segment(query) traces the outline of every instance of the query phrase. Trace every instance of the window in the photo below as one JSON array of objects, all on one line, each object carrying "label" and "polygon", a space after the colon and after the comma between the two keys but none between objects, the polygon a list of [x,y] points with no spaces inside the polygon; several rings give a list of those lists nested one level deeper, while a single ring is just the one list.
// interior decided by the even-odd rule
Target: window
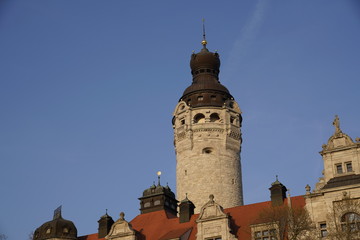
[{"label": "window", "polygon": [[203,96],[198,96],[197,99],[199,101],[203,101]]},{"label": "window", "polygon": [[341,219],[342,230],[345,231],[355,232],[360,231],[360,215],[356,213],[351,212],[343,215]]},{"label": "window", "polygon": [[210,116],[210,122],[219,122],[220,118],[218,114],[216,113],[212,113]]},{"label": "window", "polygon": [[327,226],[326,223],[320,223],[319,225],[320,231],[320,235],[322,238],[327,236],[328,234],[327,230]]},{"label": "window", "polygon": [[342,166],[343,165],[340,164],[336,165],[336,170],[337,174],[342,174],[343,173]]},{"label": "window", "polygon": [[181,121],[181,125],[184,125],[185,123],[185,119],[182,119]]},{"label": "window", "polygon": [[276,230],[274,229],[269,229],[271,230],[258,231],[254,233],[254,236],[255,240],[274,240],[278,239],[276,237]]},{"label": "window", "polygon": [[204,115],[200,113],[200,114],[195,115],[194,119],[194,123],[204,123],[205,121],[205,116]]},{"label": "window", "polygon": [[352,165],[352,163],[350,162],[346,163],[345,164],[347,173],[348,172],[353,172]]}]

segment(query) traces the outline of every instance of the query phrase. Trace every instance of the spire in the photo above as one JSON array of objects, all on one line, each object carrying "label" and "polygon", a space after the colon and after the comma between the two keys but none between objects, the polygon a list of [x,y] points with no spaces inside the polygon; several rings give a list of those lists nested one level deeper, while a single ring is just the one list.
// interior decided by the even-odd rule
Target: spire
[{"label": "spire", "polygon": [[202,19],[203,25],[203,39],[201,43],[202,44],[204,49],[206,49],[207,41],[206,40],[205,25],[205,19],[204,18]]}]

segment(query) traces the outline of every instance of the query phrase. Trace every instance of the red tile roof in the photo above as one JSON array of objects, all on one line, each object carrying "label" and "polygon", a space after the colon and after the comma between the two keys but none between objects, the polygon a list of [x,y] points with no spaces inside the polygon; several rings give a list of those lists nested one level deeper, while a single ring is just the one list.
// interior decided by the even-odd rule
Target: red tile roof
[{"label": "red tile roof", "polygon": [[[189,222],[183,223],[179,223],[179,218],[173,215],[167,213],[163,210],[139,215],[130,222],[134,230],[140,233],[139,239],[141,240],[146,238],[146,240],[164,240],[178,238],[191,229],[189,240],[196,240],[196,231],[197,233],[196,221],[198,214],[192,216]],[[271,201],[263,202],[225,209],[224,212],[230,215],[230,225],[237,239],[246,240],[251,239],[251,230],[250,225],[256,223],[262,210],[271,206]],[[305,200],[303,196],[297,196],[291,198],[292,207],[305,207]],[[97,240],[97,234],[90,235],[79,237],[79,240]]]}]

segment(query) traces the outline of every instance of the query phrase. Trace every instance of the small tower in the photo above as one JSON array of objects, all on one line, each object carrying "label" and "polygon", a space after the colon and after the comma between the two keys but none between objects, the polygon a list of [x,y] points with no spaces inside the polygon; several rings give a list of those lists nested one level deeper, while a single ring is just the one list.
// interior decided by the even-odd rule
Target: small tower
[{"label": "small tower", "polygon": [[241,145],[241,126],[242,120],[240,108],[226,87],[219,82],[220,62],[219,53],[209,51],[206,46],[207,42],[204,37],[202,43],[203,47],[199,53],[192,53],[190,63],[192,78],[192,83],[184,92],[177,105],[173,114],[174,142],[177,162],[176,169],[177,199],[184,199],[188,192],[188,198],[192,200],[196,208],[195,212],[199,212],[202,206],[207,202],[206,197],[212,194],[216,195],[220,205],[226,208],[243,205],[242,181],[240,157]]},{"label": "small tower", "polygon": [[280,182],[278,180],[278,176],[276,176],[276,181],[272,183],[270,188],[269,188],[271,195],[271,200],[272,206],[279,206],[283,204],[286,197],[287,188]]},{"label": "small tower", "polygon": [[102,216],[101,217],[98,221],[99,226],[98,229],[98,238],[102,238],[106,236],[109,232],[111,228],[111,227],[114,222],[112,218],[112,217],[107,214],[107,210],[106,208],[106,213]]},{"label": "small tower", "polygon": [[182,223],[190,221],[191,216],[195,213],[194,212],[195,207],[193,203],[187,198],[187,195],[186,198],[180,202],[179,207],[179,222]]}]

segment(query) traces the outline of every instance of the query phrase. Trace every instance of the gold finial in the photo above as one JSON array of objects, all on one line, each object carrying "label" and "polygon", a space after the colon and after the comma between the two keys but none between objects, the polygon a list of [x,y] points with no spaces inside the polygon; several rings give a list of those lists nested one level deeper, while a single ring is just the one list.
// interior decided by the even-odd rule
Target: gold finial
[{"label": "gold finial", "polygon": [[205,30],[205,19],[204,18],[202,19],[203,25],[203,39],[201,43],[205,48],[207,44]]},{"label": "gold finial", "polygon": [[162,185],[160,183],[160,181],[161,171],[159,171],[157,172],[158,180],[158,186]]}]

